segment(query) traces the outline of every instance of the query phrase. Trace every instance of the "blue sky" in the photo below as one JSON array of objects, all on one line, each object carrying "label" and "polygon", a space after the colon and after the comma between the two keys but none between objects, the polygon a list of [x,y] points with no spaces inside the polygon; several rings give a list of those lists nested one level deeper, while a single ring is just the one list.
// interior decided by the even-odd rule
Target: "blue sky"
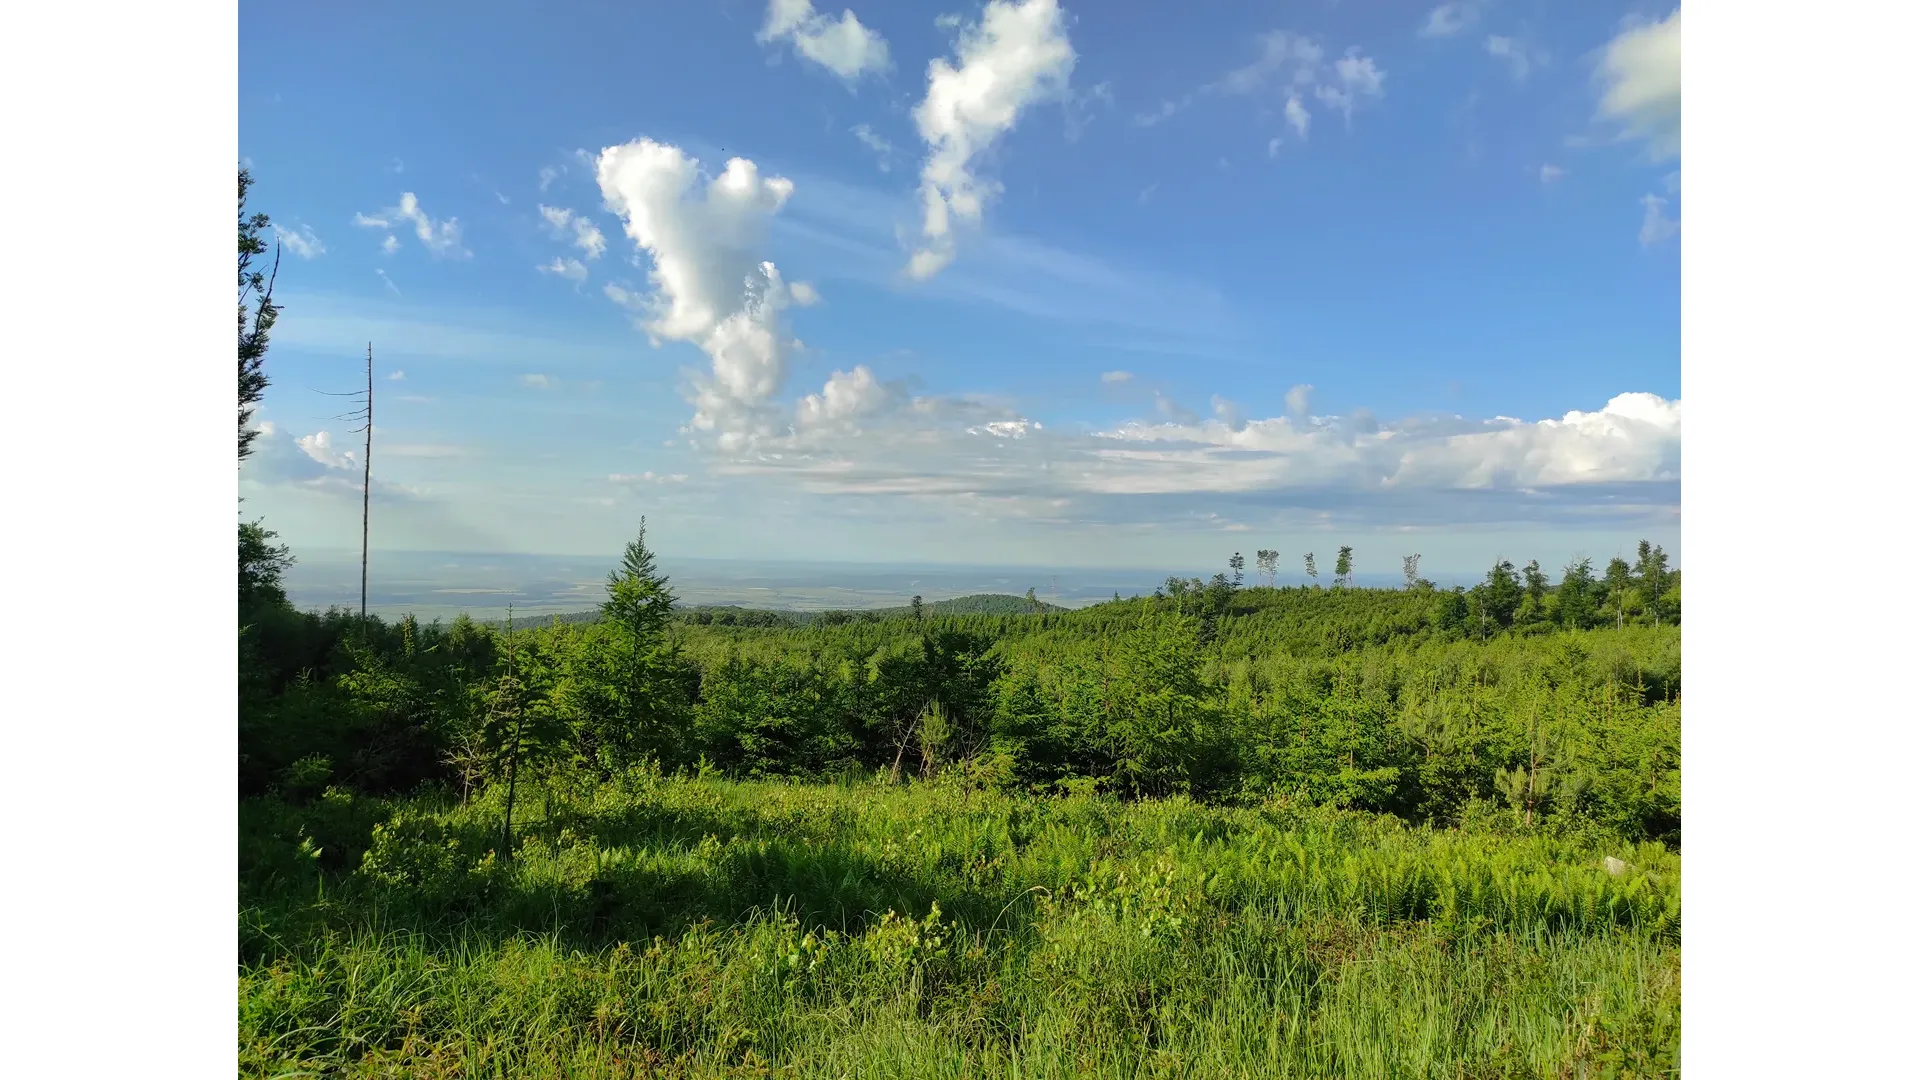
[{"label": "blue sky", "polygon": [[352,389],[369,339],[376,349],[375,548],[598,555],[615,551],[642,513],[663,552],[721,557],[1209,567],[1233,550],[1312,550],[1350,542],[1389,570],[1414,550],[1438,570],[1472,570],[1499,554],[1557,564],[1576,552],[1606,558],[1643,535],[1679,551],[1679,15],[1676,7],[1524,3],[1105,5],[1022,4],[822,7],[776,4],[406,6],[371,17],[289,5],[248,5],[240,15],[240,151],[287,248],[259,454],[242,470],[241,495],[297,549],[357,544],[358,448],[321,390]]}]

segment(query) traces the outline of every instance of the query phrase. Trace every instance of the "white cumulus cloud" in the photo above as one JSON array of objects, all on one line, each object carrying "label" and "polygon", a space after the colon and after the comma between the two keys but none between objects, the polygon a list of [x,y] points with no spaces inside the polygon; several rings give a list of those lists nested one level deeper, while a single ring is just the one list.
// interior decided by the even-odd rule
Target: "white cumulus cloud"
[{"label": "white cumulus cloud", "polygon": [[350,469],[357,464],[358,458],[353,450],[334,446],[330,432],[324,430],[313,434],[297,437],[294,442],[311,460],[331,469]]},{"label": "white cumulus cloud", "polygon": [[877,74],[886,70],[889,64],[888,45],[880,34],[862,24],[851,10],[844,10],[837,19],[819,14],[808,0],[770,0],[765,21],[756,38],[762,45],[788,39],[799,55],[820,65],[850,83],[864,74]]},{"label": "white cumulus cloud", "polygon": [[280,226],[273,226],[278,240],[286,249],[302,259],[311,259],[325,253],[325,246],[309,226],[303,226],[296,230],[290,230]]},{"label": "white cumulus cloud", "polygon": [[1133,377],[1131,373],[1123,370],[1115,370],[1102,373],[1100,377],[1103,384],[1116,384],[1130,381]]},{"label": "white cumulus cloud", "polygon": [[820,392],[807,395],[798,402],[795,411],[795,428],[799,433],[812,434],[825,430],[856,432],[862,419],[881,414],[904,401],[906,397],[898,388],[884,384],[863,364],[848,372],[834,371]]},{"label": "white cumulus cloud", "polygon": [[[1483,524],[1491,520],[1589,521],[1599,516],[1670,513],[1677,507],[1681,403],[1642,393],[1621,394],[1597,411],[1532,422],[1508,418],[1415,417],[1386,423],[1360,411],[1341,417],[1308,417],[1305,386],[1289,395],[1289,416],[1247,420],[1233,403],[1216,398],[1209,419],[1173,406],[1164,420],[1135,420],[1098,432],[1061,431],[1002,407],[965,399],[889,399],[873,377],[856,372],[835,374],[839,416],[859,416],[861,423],[830,425],[765,444],[716,464],[722,474],[763,476],[819,494],[985,501],[1003,512],[1066,522],[1139,521],[1142,513],[1173,516],[1204,510],[1302,507],[1400,524]],[[831,395],[823,392],[814,408],[826,413]]]},{"label": "white cumulus cloud", "polygon": [[1657,160],[1676,158],[1680,153],[1681,125],[1681,9],[1677,7],[1663,20],[1631,26],[1609,42],[1603,53],[1599,74],[1605,85],[1599,107],[1601,117],[1617,124],[1626,135],[1646,140],[1650,154]]},{"label": "white cumulus cloud", "polygon": [[753,161],[733,157],[718,177],[704,178],[696,161],[676,147],[644,139],[602,150],[597,166],[598,182],[607,204],[624,222],[625,233],[650,260],[651,295],[609,284],[606,295],[635,314],[637,323],[654,339],[691,342],[709,357],[710,369],[694,378],[692,429],[715,433],[722,448],[738,449],[773,431],[772,401],[783,388],[790,354],[797,346],[782,324],[780,312],[797,301],[773,263],[765,258],[767,220],[785,204],[794,189],[789,179],[763,176]]},{"label": "white cumulus cloud", "polygon": [[977,160],[1015,126],[1022,111],[1039,102],[1064,97],[1076,57],[1067,36],[1065,15],[1055,0],[991,0],[978,23],[960,28],[954,64],[942,56],[929,63],[927,93],[913,113],[928,154],[921,171],[922,244],[912,253],[906,273],[924,281],[954,260],[954,218],[977,225],[985,203],[999,191],[999,185],[976,174]]}]

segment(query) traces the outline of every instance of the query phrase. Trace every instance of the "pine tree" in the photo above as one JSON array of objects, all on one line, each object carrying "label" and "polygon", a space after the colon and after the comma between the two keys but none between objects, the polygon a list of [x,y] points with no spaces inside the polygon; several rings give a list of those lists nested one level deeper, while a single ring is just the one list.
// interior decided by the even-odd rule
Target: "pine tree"
[{"label": "pine tree", "polygon": [[1525,601],[1522,608],[1524,622],[1538,622],[1546,618],[1546,599],[1548,591],[1548,582],[1537,560],[1530,560],[1522,570],[1522,578],[1524,585]]},{"label": "pine tree", "polygon": [[1353,548],[1349,546],[1341,546],[1338,552],[1335,570],[1335,582],[1342,587],[1350,587],[1352,583],[1353,557]]},{"label": "pine tree", "polygon": [[1656,626],[1660,624],[1662,612],[1662,599],[1667,587],[1667,556],[1661,548],[1643,540],[1639,542],[1634,575],[1639,581],[1642,593],[1646,600],[1646,607]]},{"label": "pine tree", "polygon": [[1245,560],[1241,553],[1236,552],[1230,557],[1229,566],[1231,573],[1231,584],[1234,589],[1242,588]]},{"label": "pine tree", "polygon": [[584,725],[580,736],[605,771],[631,765],[647,754],[665,754],[679,729],[685,703],[678,649],[668,634],[677,600],[646,541],[646,523],[643,517],[635,539],[626,546],[620,567],[608,575],[607,598],[601,606],[604,648],[592,650],[574,667],[567,697],[577,703],[576,722]]},{"label": "pine tree", "polygon": [[1555,593],[1554,616],[1560,625],[1569,629],[1585,629],[1592,625],[1597,610],[1595,592],[1599,585],[1593,577],[1591,559],[1579,558],[1563,570],[1563,578]]},{"label": "pine tree", "polygon": [[1491,627],[1508,628],[1513,625],[1514,618],[1525,595],[1510,561],[1501,559],[1490,569],[1482,585],[1476,588],[1483,620]]}]

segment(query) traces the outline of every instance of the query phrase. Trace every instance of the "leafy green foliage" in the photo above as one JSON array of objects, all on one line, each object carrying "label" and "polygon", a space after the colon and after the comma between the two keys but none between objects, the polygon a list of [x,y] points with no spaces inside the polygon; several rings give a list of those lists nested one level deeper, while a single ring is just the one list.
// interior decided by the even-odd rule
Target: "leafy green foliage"
[{"label": "leafy green foliage", "polygon": [[257,213],[248,217],[245,207],[248,192],[254,181],[247,169],[241,168],[238,174],[238,454],[242,461],[251,453],[251,444],[257,433],[249,427],[252,415],[269,382],[263,367],[270,332],[280,310],[271,300],[278,269],[278,248],[270,270],[257,269],[253,260],[268,251],[261,232],[270,226],[269,216]]}]

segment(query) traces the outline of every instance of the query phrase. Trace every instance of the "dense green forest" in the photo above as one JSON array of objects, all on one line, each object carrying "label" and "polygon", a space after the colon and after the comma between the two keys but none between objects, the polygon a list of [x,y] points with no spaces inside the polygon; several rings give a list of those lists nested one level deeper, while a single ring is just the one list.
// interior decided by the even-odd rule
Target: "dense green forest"
[{"label": "dense green forest", "polygon": [[[1671,1076],[1679,1068],[1680,576],[1656,545],[1604,567],[1495,563],[1474,588],[1437,589],[1409,557],[1402,589],[1354,588],[1348,547],[1327,584],[1275,588],[1273,551],[1256,555],[1268,585],[1248,585],[1239,553],[1211,580],[1171,578],[1155,593],[1067,611],[1028,597],[976,596],[878,611],[801,613],[681,607],[640,526],[591,614],[442,624],[296,609],[282,583],[295,555],[259,520],[239,525],[239,1070],[242,1076],[575,1077],[1414,1077]],[[241,173],[240,455],[244,460],[274,308]]]},{"label": "dense green forest", "polygon": [[[490,627],[465,619],[444,625],[295,611],[278,592],[272,558],[245,564],[240,784],[248,795],[332,781],[383,794],[437,783],[466,794],[510,774],[538,786],[576,775],[604,781],[636,766],[713,771],[737,777],[824,778],[883,770],[891,780],[960,771],[1000,790],[1058,791],[1080,782],[1130,798],[1179,794],[1223,802],[1282,794],[1316,804],[1392,813],[1409,822],[1453,821],[1476,799],[1510,804],[1528,818],[1556,814],[1589,818],[1631,837],[1678,842],[1679,588],[1653,556],[1611,590],[1574,565],[1555,586],[1497,565],[1474,590],[1204,587],[1038,614],[940,613],[787,622],[676,617],[670,583],[656,569],[642,532],[613,576],[598,620]],[[1665,587],[1657,604],[1642,599],[1654,574]]]}]

